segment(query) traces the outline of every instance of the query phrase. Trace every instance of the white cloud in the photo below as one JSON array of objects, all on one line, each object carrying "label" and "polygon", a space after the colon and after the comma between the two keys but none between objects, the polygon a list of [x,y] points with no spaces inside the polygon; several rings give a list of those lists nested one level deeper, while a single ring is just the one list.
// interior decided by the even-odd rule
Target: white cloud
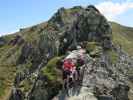
[{"label": "white cloud", "polygon": [[104,2],[103,2],[95,6],[100,10],[101,14],[102,13],[106,16],[108,20],[112,20],[112,21],[119,15],[124,13],[130,9],[133,9],[133,2],[125,1],[127,2],[120,3],[116,2],[118,3],[115,2],[115,3],[111,1],[106,1]]}]

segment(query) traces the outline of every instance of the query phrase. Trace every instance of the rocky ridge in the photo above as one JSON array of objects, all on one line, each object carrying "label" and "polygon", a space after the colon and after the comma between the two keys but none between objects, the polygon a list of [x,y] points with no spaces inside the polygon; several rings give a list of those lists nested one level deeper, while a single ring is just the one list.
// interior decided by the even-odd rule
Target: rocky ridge
[{"label": "rocky ridge", "polygon": [[[79,85],[75,92],[80,92],[75,96],[70,93],[70,97],[66,96],[64,99],[72,100],[76,99],[83,100],[83,98],[87,98],[86,100],[90,100],[88,98],[92,98],[91,100],[129,100],[129,96],[133,95],[131,91],[133,91],[132,84],[132,79],[133,73],[132,75],[133,65],[132,60],[121,48],[117,46],[112,43],[112,30],[110,25],[104,16],[103,16],[94,6],[90,5],[85,8],[78,6],[68,9],[62,8],[58,10],[50,20],[42,25],[33,26],[33,27],[25,29],[20,29],[20,33],[14,38],[13,43],[15,47],[11,51],[17,55],[18,55],[18,58],[13,59],[15,63],[16,67],[16,76],[13,84],[12,91],[9,100],[50,100],[54,98],[58,99],[65,92],[60,92],[62,89],[62,80],[61,78],[62,74],[60,66],[57,63],[63,58],[66,53],[66,50],[75,50],[76,46],[80,44],[84,45],[87,52],[85,60],[86,60],[86,64],[81,67],[85,68],[82,81],[80,87]],[[96,59],[95,63],[91,58],[95,58]],[[69,92],[73,92],[74,88],[72,88],[73,90],[70,89]],[[3,56],[2,60],[1,61],[5,58]],[[22,36],[22,38],[17,38]],[[6,63],[10,63],[9,61]]]}]

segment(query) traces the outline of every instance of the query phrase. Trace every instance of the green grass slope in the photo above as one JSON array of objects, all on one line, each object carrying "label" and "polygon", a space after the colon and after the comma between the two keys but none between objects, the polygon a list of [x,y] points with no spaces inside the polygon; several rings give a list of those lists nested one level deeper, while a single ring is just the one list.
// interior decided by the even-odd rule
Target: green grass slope
[{"label": "green grass slope", "polygon": [[16,71],[17,64],[16,63],[18,58],[21,53],[21,51],[23,44],[21,45],[16,44],[16,45],[12,46],[14,45],[9,45],[10,41],[14,39],[15,39],[16,35],[20,35],[25,41],[26,42],[30,43],[35,45],[35,44],[39,39],[39,34],[42,28],[43,29],[44,29],[46,25],[46,23],[43,23],[30,27],[22,29],[20,29],[20,31],[13,34],[7,35],[2,37],[6,42],[6,44],[2,46],[0,46],[0,100],[7,100],[10,94],[11,90],[11,88],[13,84],[15,77],[17,69]]},{"label": "green grass slope", "polygon": [[122,50],[123,49],[131,56],[133,56],[133,28],[129,27],[123,26],[114,22],[111,22],[113,37],[113,43],[117,45],[121,45],[122,46]]},{"label": "green grass slope", "polygon": [[19,53],[17,47],[13,47],[6,45],[0,48],[0,97],[5,94],[7,93],[8,90],[9,92],[11,85],[12,87],[13,81],[15,76],[16,68],[15,62],[17,58],[17,56]]}]

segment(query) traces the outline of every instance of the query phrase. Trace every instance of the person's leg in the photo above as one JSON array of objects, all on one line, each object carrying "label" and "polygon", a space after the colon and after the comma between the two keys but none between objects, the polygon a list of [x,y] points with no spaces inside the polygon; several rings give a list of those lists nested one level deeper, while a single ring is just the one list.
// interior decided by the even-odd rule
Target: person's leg
[{"label": "person's leg", "polygon": [[63,82],[63,88],[65,91],[66,87],[66,79],[64,79]]},{"label": "person's leg", "polygon": [[80,70],[76,70],[77,80],[78,81],[80,76],[79,71]]},{"label": "person's leg", "polygon": [[72,88],[73,86],[74,81],[73,78],[73,73],[70,73],[69,78],[69,88]]},{"label": "person's leg", "polygon": [[63,71],[63,89],[66,89],[67,87],[67,73],[64,69]]},{"label": "person's leg", "polygon": [[67,70],[67,88],[68,90],[71,86],[71,81],[72,83],[71,76],[71,71]]},{"label": "person's leg", "polygon": [[78,68],[77,71],[77,78],[78,76],[77,80],[79,81],[81,77],[80,72],[80,68]]},{"label": "person's leg", "polygon": [[73,75],[73,79],[74,83],[78,78],[78,75],[77,70],[74,70]]}]

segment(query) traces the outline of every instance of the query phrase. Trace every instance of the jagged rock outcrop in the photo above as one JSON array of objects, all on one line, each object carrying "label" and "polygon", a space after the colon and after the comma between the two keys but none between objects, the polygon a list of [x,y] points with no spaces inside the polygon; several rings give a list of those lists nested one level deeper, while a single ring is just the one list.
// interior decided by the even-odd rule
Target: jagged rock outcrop
[{"label": "jagged rock outcrop", "polygon": [[[86,9],[78,7],[75,7],[70,10],[74,11],[73,10],[75,11],[73,12],[66,13],[69,12],[63,8],[59,9],[59,11],[54,15],[50,21],[50,23],[56,24],[55,25],[56,27],[61,26],[63,26],[58,28],[62,29],[64,29],[66,30],[62,33],[60,47],[60,52],[62,52],[66,50],[68,48],[74,48],[79,42],[86,41],[96,41],[101,43],[101,46],[102,44],[104,48],[111,48],[111,44],[112,32],[111,28],[108,22],[104,16],[93,6],[89,5]],[[70,16],[72,17],[70,22]]]}]

